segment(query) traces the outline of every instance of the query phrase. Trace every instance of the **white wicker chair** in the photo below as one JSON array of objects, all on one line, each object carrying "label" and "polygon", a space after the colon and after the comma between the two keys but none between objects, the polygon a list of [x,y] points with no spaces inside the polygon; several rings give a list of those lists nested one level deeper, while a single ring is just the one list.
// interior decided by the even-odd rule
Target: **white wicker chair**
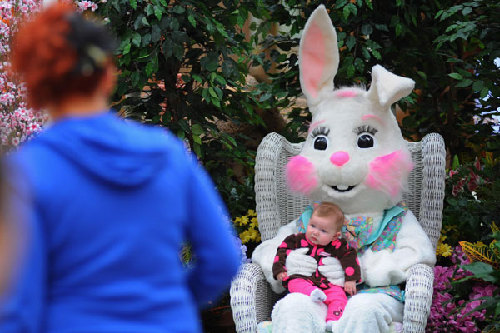
[{"label": "white wicker chair", "polygon": [[[280,226],[287,224],[298,217],[310,202],[307,198],[291,193],[287,187],[284,173],[286,164],[289,158],[299,153],[303,143],[293,144],[277,133],[270,133],[262,141],[258,148],[255,169],[255,188],[259,228],[263,241],[273,238]],[[409,190],[404,195],[404,199],[430,238],[434,248],[440,235],[444,194],[445,164],[445,146],[442,137],[436,133],[431,133],[423,138],[421,142],[408,143],[414,163],[414,169],[409,176]],[[278,295],[272,291],[263,274],[260,266],[250,263],[244,265],[233,282],[230,290],[232,310],[237,332],[256,332],[258,322],[270,320],[272,308],[275,303],[282,295]],[[433,268],[426,265],[418,264],[410,268],[410,273],[406,286],[406,297],[403,326],[404,332],[424,332],[431,305],[433,288]]]}]

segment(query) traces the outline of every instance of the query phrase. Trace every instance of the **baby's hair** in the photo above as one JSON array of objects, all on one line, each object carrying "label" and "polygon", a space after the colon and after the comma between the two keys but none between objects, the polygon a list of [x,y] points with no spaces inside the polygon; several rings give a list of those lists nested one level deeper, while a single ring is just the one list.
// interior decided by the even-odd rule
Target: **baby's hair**
[{"label": "baby's hair", "polygon": [[344,215],[341,209],[336,205],[330,202],[322,202],[314,206],[313,214],[319,217],[332,217],[335,222],[336,226],[338,232],[340,232],[342,228],[344,219]]}]

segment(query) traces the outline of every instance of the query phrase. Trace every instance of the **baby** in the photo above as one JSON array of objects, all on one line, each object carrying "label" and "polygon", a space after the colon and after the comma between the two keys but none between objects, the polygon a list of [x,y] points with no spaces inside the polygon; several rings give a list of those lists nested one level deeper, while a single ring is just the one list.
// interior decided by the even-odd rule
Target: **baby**
[{"label": "baby", "polygon": [[[310,296],[316,302],[324,302],[328,307],[326,320],[327,324],[327,329],[331,331],[335,321],[339,320],[347,302],[346,292],[352,295],[356,294],[356,281],[360,279],[360,269],[357,259],[357,252],[348,245],[346,240],[341,238],[341,230],[344,219],[343,214],[339,207],[332,203],[322,202],[314,208],[305,233],[299,233],[288,236],[278,248],[272,269],[274,278],[280,281],[291,292],[299,292]],[[294,275],[288,276],[285,265],[287,256],[293,249],[308,248],[307,254],[317,260],[318,266],[322,265],[322,258],[330,256],[337,258],[340,262],[345,273],[345,281],[344,288],[332,284],[317,270],[312,276]]]}]

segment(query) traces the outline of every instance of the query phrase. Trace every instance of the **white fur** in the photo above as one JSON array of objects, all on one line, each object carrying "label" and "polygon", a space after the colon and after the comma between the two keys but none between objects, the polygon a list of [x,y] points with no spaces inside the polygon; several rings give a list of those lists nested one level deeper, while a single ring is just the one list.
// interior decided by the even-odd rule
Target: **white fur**
[{"label": "white fur", "polygon": [[[383,211],[395,205],[401,198],[401,193],[391,195],[379,187],[369,186],[366,181],[370,172],[370,162],[397,151],[408,153],[406,143],[402,136],[396,120],[390,109],[391,104],[410,93],[414,84],[413,80],[392,74],[379,65],[372,68],[372,83],[368,91],[361,88],[344,88],[333,91],[333,81],[338,65],[338,51],[331,51],[331,56],[325,56],[323,50],[336,50],[337,44],[335,32],[324,6],[319,6],[310,17],[304,31],[299,50],[300,81],[312,115],[312,126],[325,128],[329,134],[324,134],[328,144],[325,150],[315,149],[312,127],[300,154],[315,166],[311,169],[319,183],[308,194],[312,200],[331,201],[340,206],[347,218],[358,216],[371,217],[376,231],[383,215]],[[413,214],[408,211],[402,222],[402,227],[397,235],[395,251],[385,250],[374,252],[368,249],[360,258],[363,278],[370,286],[382,286],[399,283],[407,279],[407,270],[417,262],[432,265],[436,262],[432,245]],[[394,323],[403,321],[403,304],[384,294],[358,294],[349,300],[337,328],[339,332],[389,332]],[[313,303],[310,297],[292,293],[278,302],[273,311],[273,332],[324,332],[326,307]],[[253,253],[253,261],[262,267],[266,278],[277,293],[283,290],[279,282],[273,279],[271,270],[276,249],[287,235],[297,232],[295,221],[279,229],[276,237],[259,245]],[[322,40],[307,30],[311,27],[321,27],[325,45],[318,45],[318,59],[325,61],[319,83],[304,86],[304,82],[314,81],[307,60],[315,57],[304,58],[303,45],[315,45],[309,41],[305,43],[303,38],[311,38],[315,41]],[[358,147],[358,130],[368,128],[373,132],[374,145],[370,147]],[[395,184],[404,184],[410,170],[399,172],[388,172],[374,176],[394,177]],[[350,156],[345,164],[334,164],[330,159],[333,153]],[[335,272],[341,269],[339,262],[332,259],[326,272]],[[295,260],[287,264],[287,269],[305,269],[306,265],[297,264]],[[308,47],[306,55],[314,54],[315,47]],[[342,191],[348,186],[353,186],[352,190]],[[313,66],[313,72],[318,72],[318,66]]]},{"label": "white fur", "polygon": [[267,280],[271,285],[273,291],[277,293],[281,293],[285,290],[282,286],[280,281],[274,280],[272,272],[272,265],[274,258],[276,255],[276,250],[277,248],[287,236],[293,234],[297,232],[296,223],[297,222],[293,221],[287,225],[281,227],[278,231],[277,235],[273,238],[263,242],[258,246],[255,249],[252,254],[252,262],[257,264],[261,266],[264,274]]},{"label": "white fur", "polygon": [[[325,333],[326,324],[325,320],[327,307],[323,302],[314,302],[310,297],[300,293],[291,293],[283,299],[277,302],[272,311],[273,327],[273,333]],[[293,316],[288,315],[293,313]]]}]

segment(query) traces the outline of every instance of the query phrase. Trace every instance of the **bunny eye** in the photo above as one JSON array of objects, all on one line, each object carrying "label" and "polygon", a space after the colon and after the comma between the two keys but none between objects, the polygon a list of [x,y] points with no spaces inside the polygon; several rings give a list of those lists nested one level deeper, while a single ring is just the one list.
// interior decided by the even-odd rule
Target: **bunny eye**
[{"label": "bunny eye", "polygon": [[314,149],[319,150],[326,150],[328,146],[328,141],[327,137],[323,136],[317,136],[314,140]]},{"label": "bunny eye", "polygon": [[370,148],[374,146],[374,139],[371,135],[367,133],[362,133],[364,134],[359,135],[357,141],[357,146],[360,148]]},{"label": "bunny eye", "polygon": [[362,126],[360,126],[354,129],[354,131],[357,135],[357,146],[360,148],[370,148],[374,146],[375,142],[374,135],[378,132],[376,128],[366,125]]},{"label": "bunny eye", "polygon": [[314,141],[313,146],[314,144],[314,149],[323,151],[327,149],[328,145],[328,139],[327,137],[330,131],[327,127],[317,127],[312,131],[311,136],[312,136]]}]

